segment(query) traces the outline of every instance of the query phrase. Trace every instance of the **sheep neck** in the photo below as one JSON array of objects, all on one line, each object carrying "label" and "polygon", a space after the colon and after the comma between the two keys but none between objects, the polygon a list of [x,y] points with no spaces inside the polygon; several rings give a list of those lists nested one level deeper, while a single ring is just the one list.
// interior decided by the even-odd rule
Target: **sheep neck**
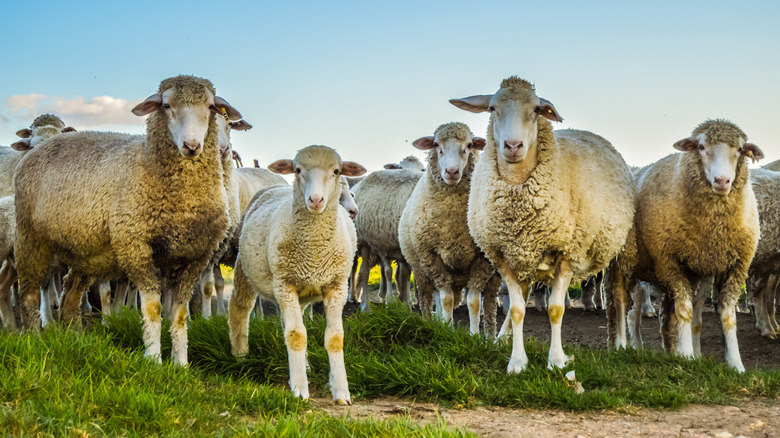
[{"label": "sheep neck", "polygon": [[[323,212],[319,213],[313,213],[308,210],[301,191],[295,186],[293,197],[293,218],[296,224],[303,226],[302,230],[318,230],[313,237],[316,239],[321,239],[325,236],[333,236],[335,232],[338,215],[338,193],[331,193],[327,205]],[[300,234],[308,236],[309,232]],[[340,183],[336,186],[340,189]]]}]

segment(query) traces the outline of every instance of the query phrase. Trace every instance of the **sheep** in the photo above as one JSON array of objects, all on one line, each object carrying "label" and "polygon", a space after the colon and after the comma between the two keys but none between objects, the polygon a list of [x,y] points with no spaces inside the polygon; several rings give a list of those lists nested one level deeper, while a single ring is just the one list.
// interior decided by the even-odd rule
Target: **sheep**
[{"label": "sheep", "polygon": [[438,291],[441,306],[437,309],[445,321],[452,322],[454,294],[468,287],[468,301],[471,334],[478,334],[480,321],[480,298],[484,293],[485,317],[485,334],[492,339],[495,335],[495,323],[498,289],[500,285],[500,279],[489,262],[477,247],[469,233],[466,214],[472,174],[478,153],[485,147],[485,139],[473,136],[468,126],[462,123],[453,122],[439,126],[433,136],[423,137],[412,142],[415,147],[428,152],[427,160],[429,169],[424,178],[419,179],[402,213],[398,228],[398,238],[402,254],[414,272],[422,316],[430,316],[434,290]]},{"label": "sheep", "polygon": [[226,234],[229,225],[228,206],[217,142],[217,112],[224,108],[232,120],[241,120],[241,114],[216,94],[211,81],[191,76],[177,76],[162,81],[157,92],[132,109],[137,116],[151,115],[146,122],[146,137],[97,132],[75,133],[54,137],[26,154],[18,166],[16,180],[17,241],[15,247],[23,316],[27,327],[39,327],[37,295],[31,292],[43,282],[52,260],[65,262],[72,271],[66,280],[62,311],[65,316],[74,321],[85,288],[96,279],[122,272],[139,288],[142,304],[145,355],[160,361],[160,292],[162,287],[173,288],[172,360],[175,365],[187,365],[186,307],[195,283]]},{"label": "sheep", "polygon": [[397,164],[393,163],[389,163],[384,165],[384,169],[392,170],[395,169],[412,169],[424,172],[425,168],[423,164],[417,157],[411,155],[406,157]]},{"label": "sheep", "polygon": [[589,278],[581,283],[581,289],[582,291],[581,300],[583,304],[583,308],[587,311],[603,310],[603,272],[601,271],[594,276]]},{"label": "sheep", "polygon": [[417,182],[425,173],[417,170],[401,169],[399,170],[380,170],[368,174],[363,181],[352,188],[359,211],[355,219],[355,225],[358,237],[358,247],[362,260],[357,279],[355,280],[354,297],[361,302],[361,310],[368,311],[368,297],[363,295],[367,287],[369,271],[373,267],[366,256],[371,252],[375,253],[382,267],[385,287],[378,292],[383,299],[392,294],[392,259],[397,262],[396,280],[400,299],[409,305],[411,300],[409,289],[411,270],[403,256],[398,239],[398,224],[404,208]]},{"label": "sheep", "polygon": [[780,222],[780,172],[771,171],[765,167],[750,170],[750,180],[756,199],[759,216],[760,230],[760,237],[749,272],[750,280],[747,288],[754,302],[756,318],[756,325],[762,335],[773,339],[780,334],[780,328],[775,317],[775,298],[780,270]]},{"label": "sheep", "polygon": [[773,171],[780,172],[780,160],[776,160],[772,162],[767,164],[762,167],[764,169]]},{"label": "sheep", "polygon": [[236,178],[238,183],[240,211],[245,212],[255,194],[261,189],[275,185],[282,184],[287,185],[287,181],[279,175],[275,174],[267,169],[243,167],[235,170]]},{"label": "sheep", "polygon": [[[759,238],[759,224],[757,204],[750,181],[746,158],[760,159],[764,155],[757,146],[747,142],[747,135],[734,123],[721,119],[709,119],[697,126],[690,136],[675,143],[674,148],[683,152],[664,157],[644,171],[637,182],[637,211],[635,219],[635,237],[627,242],[626,250],[635,253],[634,269],[630,270],[632,263],[619,264],[610,285],[608,301],[612,304],[628,300],[626,291],[638,280],[648,281],[660,288],[664,295],[662,308],[664,348],[668,351],[675,349],[678,354],[685,357],[699,356],[698,341],[701,328],[700,313],[709,277],[714,277],[714,289],[726,345],[725,358],[728,365],[741,372],[745,370],[739,353],[736,330],[736,304],[747,276]],[[619,346],[625,338],[624,309],[610,310],[616,319],[617,327],[610,321],[610,338],[614,332]]]},{"label": "sheep", "polygon": [[0,264],[4,264],[0,270],[0,316],[4,326],[15,330],[17,326],[12,306],[11,293],[11,288],[16,280],[16,272],[13,266],[14,265],[12,256],[16,237],[16,224],[14,204],[14,198],[10,196],[0,198]]},{"label": "sheep", "polygon": [[548,368],[562,368],[572,359],[564,354],[561,339],[561,323],[566,292],[570,282],[583,280],[604,269],[623,247],[631,227],[634,210],[634,186],[627,166],[621,156],[607,140],[588,131],[567,130],[552,132],[550,121],[563,121],[558,112],[548,100],[537,97],[534,88],[529,82],[514,76],[502,81],[499,91],[492,95],[479,95],[449,101],[457,107],[474,112],[490,111],[486,146],[473,174],[468,209],[468,227],[475,241],[495,267],[508,286],[513,343],[512,354],[507,369],[509,373],[519,373],[527,367],[528,361],[523,342],[522,326],[530,284],[537,280],[553,282],[548,311],[551,324],[551,343],[548,359]]},{"label": "sheep", "polygon": [[337,204],[341,188],[339,175],[352,176],[363,174],[366,170],[357,163],[342,160],[334,149],[323,146],[310,146],[298,151],[294,160],[278,160],[268,167],[281,175],[295,173],[294,185],[267,189],[252,205],[243,220],[235,271],[235,288],[230,300],[229,324],[232,355],[240,358],[248,352],[248,317],[258,293],[265,299],[274,299],[280,307],[289,359],[291,391],[305,400],[309,395],[306,371],[306,330],[303,324],[301,305],[320,300],[324,301],[326,316],[325,345],[330,361],[330,386],[334,402],[338,404],[351,404],[343,355],[342,311],[347,298],[347,281],[356,248],[355,228],[346,211]]}]

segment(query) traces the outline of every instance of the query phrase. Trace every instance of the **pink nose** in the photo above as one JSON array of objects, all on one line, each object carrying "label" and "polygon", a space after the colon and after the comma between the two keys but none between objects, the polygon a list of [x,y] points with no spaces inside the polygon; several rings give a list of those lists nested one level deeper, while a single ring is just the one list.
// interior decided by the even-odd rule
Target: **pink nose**
[{"label": "pink nose", "polygon": [[523,147],[523,142],[521,141],[515,141],[511,142],[509,141],[505,141],[504,144],[504,148],[514,155],[519,149]]},{"label": "pink nose", "polygon": [[184,141],[183,146],[191,152],[189,153],[195,153],[193,152],[197,151],[200,146],[200,142],[194,141]]},{"label": "pink nose", "polygon": [[310,196],[308,200],[312,207],[316,209],[319,208],[319,207],[323,200],[323,196],[316,197],[312,197]]},{"label": "pink nose", "polygon": [[444,170],[448,179],[453,179],[453,180],[458,178],[460,171],[458,168],[452,167]]},{"label": "pink nose", "polygon": [[726,188],[729,186],[730,182],[730,178],[724,177],[715,177],[714,180],[715,184],[720,188]]}]

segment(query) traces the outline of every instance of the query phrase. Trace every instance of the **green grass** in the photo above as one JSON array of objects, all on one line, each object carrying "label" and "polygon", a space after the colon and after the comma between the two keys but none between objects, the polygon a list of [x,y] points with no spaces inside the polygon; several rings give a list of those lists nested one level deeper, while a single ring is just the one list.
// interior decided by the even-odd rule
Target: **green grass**
[{"label": "green grass", "polygon": [[[547,345],[527,338],[526,347],[530,360],[530,367],[519,375],[506,375],[506,368],[512,347],[505,342],[495,343],[436,321],[423,319],[399,303],[385,307],[375,307],[373,313],[355,315],[345,321],[345,358],[351,393],[354,399],[394,396],[441,403],[447,406],[491,405],[532,408],[557,408],[569,410],[618,409],[634,406],[678,408],[690,403],[726,404],[743,397],[777,397],[780,392],[780,371],[752,371],[742,374],[732,371],[723,363],[709,358],[689,360],[659,352],[628,350],[612,352],[567,346],[565,351],[576,356],[575,362],[564,370],[546,370]],[[249,356],[240,362],[231,357],[227,323],[224,318],[216,317],[211,320],[197,319],[190,322],[189,358],[194,367],[207,373],[233,377],[246,377],[261,383],[284,385],[289,377],[286,350],[278,318],[253,320],[250,325]],[[310,381],[314,393],[327,397],[328,362],[323,343],[325,323],[322,317],[315,317],[308,325]],[[110,319],[115,341],[125,348],[142,349],[140,318],[136,313],[126,312]],[[587,392],[578,396],[563,375],[573,369]],[[170,340],[162,345],[165,357],[170,354]]]},{"label": "green grass", "polygon": [[[43,332],[18,335],[0,331],[0,431],[3,435],[56,436],[120,435],[137,436],[244,436],[248,435],[279,436],[461,436],[461,432],[448,432],[443,424],[421,428],[404,418],[387,421],[334,418],[312,407],[310,403],[296,398],[282,386],[260,385],[243,377],[232,377],[225,370],[215,373],[196,368],[179,368],[167,363],[159,365],[144,358],[140,350],[123,348],[138,331],[118,339],[98,325],[94,330],[79,331],[54,328]],[[207,330],[209,324],[201,320],[193,322],[193,357],[209,351],[198,346],[205,336],[196,329]],[[118,328],[121,323],[138,323],[138,319],[128,312],[113,320]]]}]

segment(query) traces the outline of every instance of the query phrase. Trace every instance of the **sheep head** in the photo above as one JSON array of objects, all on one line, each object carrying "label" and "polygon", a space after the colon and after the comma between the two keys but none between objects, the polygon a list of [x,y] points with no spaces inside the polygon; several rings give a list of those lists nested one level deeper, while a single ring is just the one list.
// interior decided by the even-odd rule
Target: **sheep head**
[{"label": "sheep head", "polygon": [[275,161],[269,165],[268,169],[276,173],[285,174],[296,173],[293,185],[295,196],[301,198],[305,203],[307,210],[311,213],[319,214],[323,212],[329,203],[339,199],[341,190],[340,176],[360,176],[367,170],[362,166],[350,161],[342,161],[336,151],[329,147],[313,145],[300,150],[293,161],[288,159]]},{"label": "sheep head", "polygon": [[491,113],[491,119],[492,133],[501,157],[508,163],[519,163],[524,159],[529,149],[535,146],[537,141],[537,122],[539,116],[558,122],[564,121],[550,102],[536,95],[533,85],[522,79],[514,76],[504,80],[499,90],[494,95],[477,95],[459,99],[453,99],[449,102],[462,109],[477,113],[486,111]]},{"label": "sheep head", "polygon": [[173,142],[185,158],[196,158],[202,151],[211,121],[211,115],[225,113],[227,118],[231,120],[240,120],[242,117],[240,113],[221,97],[215,95],[215,89],[210,81],[192,76],[177,76],[162,81],[158,91],[133,108],[132,112],[140,117],[153,113],[159,113],[164,118]]},{"label": "sheep head", "polygon": [[29,128],[22,129],[16,132],[16,135],[23,139],[11,145],[12,148],[19,151],[23,151],[31,149],[35,147],[44,141],[58,134],[77,131],[73,128],[65,125],[63,121],[57,116],[49,114],[44,114],[35,119]]},{"label": "sheep head", "polygon": [[351,219],[355,219],[358,212],[358,207],[354,199],[354,195],[350,192],[349,183],[345,176],[339,177],[341,189],[340,190],[339,204],[349,213]]},{"label": "sheep head", "polygon": [[729,121],[721,119],[703,121],[695,130],[690,137],[678,141],[673,145],[676,149],[688,153],[697,153],[704,174],[714,193],[720,195],[729,195],[736,176],[738,167],[744,163],[744,156],[757,161],[765,156],[758,146],[747,142],[747,136],[738,126]]},{"label": "sheep head", "polygon": [[[473,136],[468,126],[462,123],[453,122],[439,126],[433,136],[422,137],[414,141],[412,145],[421,150],[425,150],[432,154],[436,154],[436,163],[438,163],[438,170],[443,181],[448,185],[455,185],[459,183],[469,162],[470,156],[476,150],[483,150],[486,143],[485,139]],[[433,164],[431,164],[431,171],[435,171]]]}]

